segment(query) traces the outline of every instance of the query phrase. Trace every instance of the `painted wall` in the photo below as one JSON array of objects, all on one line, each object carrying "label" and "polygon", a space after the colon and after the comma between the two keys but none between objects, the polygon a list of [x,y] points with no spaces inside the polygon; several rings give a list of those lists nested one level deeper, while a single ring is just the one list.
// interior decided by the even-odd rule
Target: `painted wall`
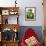
[{"label": "painted wall", "polygon": [[[19,1],[21,6],[20,7],[20,16],[19,21],[20,23],[19,24],[23,26],[43,26],[43,11],[42,0],[24,0],[26,1],[20,0],[22,1]],[[36,7],[36,21],[25,21],[25,7]],[[21,19],[20,20],[20,18],[21,18]]]},{"label": "painted wall", "polygon": [[[42,2],[44,1],[40,0],[23,0],[25,1],[21,0],[22,1],[18,0],[17,1],[18,4],[16,5],[19,6],[20,10],[19,8],[19,16],[20,14],[19,18],[19,22],[20,26],[43,26],[44,22],[43,24],[43,17],[44,19],[43,13],[43,9]],[[36,21],[25,21],[25,7],[36,7]],[[16,6],[15,5],[14,1],[16,0],[0,0],[0,6],[5,7],[3,6],[7,7],[8,5],[8,7],[12,6]],[[12,17],[11,16],[11,18],[12,18]],[[10,19],[9,18],[9,20],[10,20]],[[15,21],[14,20],[14,22],[15,22]]]},{"label": "painted wall", "polygon": [[43,36],[44,38],[42,30],[43,32],[42,27],[42,26],[21,26],[20,29],[19,35],[20,43],[24,35],[28,28],[32,28],[35,33],[36,33],[38,38],[41,43],[43,43]]}]

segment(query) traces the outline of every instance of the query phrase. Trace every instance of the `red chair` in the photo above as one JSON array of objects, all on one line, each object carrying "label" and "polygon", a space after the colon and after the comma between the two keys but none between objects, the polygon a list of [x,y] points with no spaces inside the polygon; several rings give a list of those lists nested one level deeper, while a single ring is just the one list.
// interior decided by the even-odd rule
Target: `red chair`
[{"label": "red chair", "polygon": [[[37,36],[35,32],[34,32],[32,28],[28,28],[26,32],[25,33],[24,37],[22,39],[21,46],[27,46],[25,42],[25,40],[33,36],[37,39]],[[38,41],[36,45],[34,46],[41,46],[40,42],[37,40]]]}]

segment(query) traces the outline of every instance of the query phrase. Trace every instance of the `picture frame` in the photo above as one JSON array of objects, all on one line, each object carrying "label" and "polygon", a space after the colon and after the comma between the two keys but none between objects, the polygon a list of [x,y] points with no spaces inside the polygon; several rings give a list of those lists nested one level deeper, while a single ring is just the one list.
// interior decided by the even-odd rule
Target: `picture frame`
[{"label": "picture frame", "polygon": [[35,21],[36,19],[36,7],[26,7],[25,10],[25,20],[30,21]]}]

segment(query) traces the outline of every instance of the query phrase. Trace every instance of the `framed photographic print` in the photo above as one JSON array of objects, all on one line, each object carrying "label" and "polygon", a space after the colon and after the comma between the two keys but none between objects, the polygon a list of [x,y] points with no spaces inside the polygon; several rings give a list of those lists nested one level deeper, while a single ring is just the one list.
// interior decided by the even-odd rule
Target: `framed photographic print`
[{"label": "framed photographic print", "polygon": [[32,21],[36,20],[36,8],[34,7],[26,7],[25,10],[25,19],[27,20],[31,20]]}]

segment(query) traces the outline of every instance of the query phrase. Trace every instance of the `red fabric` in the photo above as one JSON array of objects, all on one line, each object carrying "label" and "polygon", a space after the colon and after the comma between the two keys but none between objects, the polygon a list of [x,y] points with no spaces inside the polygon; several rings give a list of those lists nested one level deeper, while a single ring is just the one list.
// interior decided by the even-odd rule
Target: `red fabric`
[{"label": "red fabric", "polygon": [[[31,28],[27,29],[27,31],[25,33],[24,37],[23,37],[21,45],[24,46],[26,46],[25,39],[29,39],[27,38],[34,36],[36,37],[37,36],[35,32],[34,32],[32,28]],[[42,46],[39,44],[39,43],[35,45],[37,46]]]}]

